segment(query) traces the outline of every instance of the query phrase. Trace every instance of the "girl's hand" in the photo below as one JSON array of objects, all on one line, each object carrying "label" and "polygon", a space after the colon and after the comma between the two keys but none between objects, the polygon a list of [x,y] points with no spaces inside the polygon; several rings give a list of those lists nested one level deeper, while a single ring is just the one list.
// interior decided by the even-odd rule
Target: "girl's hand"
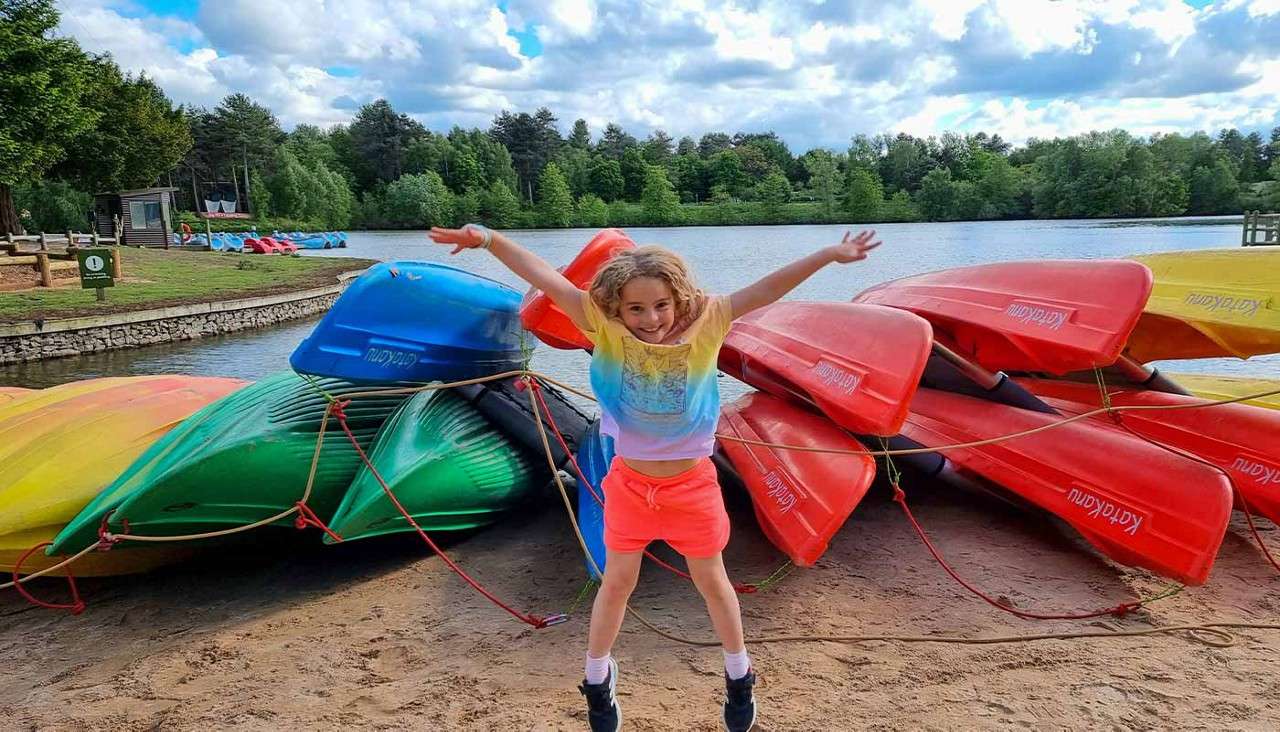
[{"label": "girl's hand", "polygon": [[849,263],[864,260],[870,251],[879,246],[882,242],[878,241],[871,242],[875,234],[874,230],[864,230],[856,236],[851,237],[851,232],[847,231],[839,244],[829,247],[833,261],[839,263]]},{"label": "girl's hand", "polygon": [[437,227],[432,227],[428,235],[434,242],[447,245],[454,245],[455,249],[449,254],[456,254],[465,249],[486,247],[492,234],[489,230],[469,224],[460,229],[452,229]]}]

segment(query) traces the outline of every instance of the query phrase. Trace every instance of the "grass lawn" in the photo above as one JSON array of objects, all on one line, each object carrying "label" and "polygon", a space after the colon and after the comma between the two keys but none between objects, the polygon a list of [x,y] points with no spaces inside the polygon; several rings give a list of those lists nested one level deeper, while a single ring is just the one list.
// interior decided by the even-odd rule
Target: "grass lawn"
[{"label": "grass lawn", "polygon": [[81,289],[78,278],[62,281],[55,287],[0,293],[0,323],[104,314],[297,291],[334,284],[337,276],[344,271],[359,270],[377,263],[373,260],[353,258],[264,255],[218,252],[199,252],[125,248],[121,250],[123,279],[107,290],[107,302],[96,302],[94,290]]}]

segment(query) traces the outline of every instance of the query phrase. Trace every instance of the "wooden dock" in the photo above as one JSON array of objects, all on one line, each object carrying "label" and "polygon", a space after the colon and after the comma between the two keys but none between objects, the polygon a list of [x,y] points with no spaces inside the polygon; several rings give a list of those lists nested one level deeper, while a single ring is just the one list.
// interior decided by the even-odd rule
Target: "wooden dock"
[{"label": "wooden dock", "polygon": [[1266,214],[1256,211],[1245,211],[1244,216],[1242,235],[1242,246],[1280,245],[1280,214]]}]

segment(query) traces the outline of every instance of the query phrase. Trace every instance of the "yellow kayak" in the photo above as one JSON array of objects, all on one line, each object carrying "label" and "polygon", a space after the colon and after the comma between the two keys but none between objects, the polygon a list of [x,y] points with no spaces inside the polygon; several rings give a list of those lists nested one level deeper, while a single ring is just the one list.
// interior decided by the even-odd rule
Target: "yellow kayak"
[{"label": "yellow kayak", "polygon": [[1139,361],[1217,357],[1245,357],[1280,352],[1280,246],[1161,253],[1134,257],[1152,269],[1154,286],[1146,308],[1129,340],[1128,353]]},{"label": "yellow kayak", "polygon": [[[21,394],[0,406],[0,507],[0,572],[11,572],[20,556],[33,546],[48,541],[150,445],[192,413],[247,383],[236,379],[183,376],[144,376],[92,379]],[[175,544],[155,548],[121,549],[88,554],[69,567],[76,576],[94,576],[138,572],[188,557],[192,549]],[[64,558],[47,556],[38,550],[22,563],[24,573],[53,565]]]},{"label": "yellow kayak", "polygon": [[6,404],[23,395],[31,392],[33,390],[17,387],[0,387],[0,406]]},{"label": "yellow kayak", "polygon": [[[1271,379],[1176,373],[1169,373],[1169,377],[1178,384],[1186,388],[1196,395],[1210,400],[1231,399],[1242,396],[1280,390],[1280,379]],[[1280,409],[1280,394],[1244,401],[1243,403],[1271,409]]]}]

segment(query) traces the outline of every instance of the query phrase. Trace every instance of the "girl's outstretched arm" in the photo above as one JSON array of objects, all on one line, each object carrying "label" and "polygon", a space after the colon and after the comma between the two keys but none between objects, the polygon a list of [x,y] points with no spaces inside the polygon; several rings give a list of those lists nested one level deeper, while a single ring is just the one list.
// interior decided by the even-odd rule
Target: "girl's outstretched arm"
[{"label": "girl's outstretched arm", "polygon": [[500,232],[474,225],[468,225],[460,229],[451,229],[432,227],[428,235],[434,242],[455,246],[451,254],[456,254],[465,249],[486,248],[516,275],[544,293],[581,328],[586,328],[582,300],[582,291],[544,260],[507,237]]},{"label": "girl's outstretched arm", "polygon": [[733,293],[730,297],[732,314],[735,319],[777,300],[829,263],[848,263],[865,259],[869,251],[880,245],[879,241],[872,242],[875,230],[864,230],[854,237],[847,231],[839,244],[824,248],[792,263]]}]

